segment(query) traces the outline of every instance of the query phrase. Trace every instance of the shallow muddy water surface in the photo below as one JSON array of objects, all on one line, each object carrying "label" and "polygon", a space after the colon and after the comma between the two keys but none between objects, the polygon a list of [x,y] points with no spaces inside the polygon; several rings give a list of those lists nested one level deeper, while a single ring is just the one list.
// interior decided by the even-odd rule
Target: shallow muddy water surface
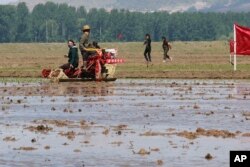
[{"label": "shallow muddy water surface", "polygon": [[216,166],[229,167],[229,150],[250,150],[250,81],[245,80],[138,80],[123,79],[108,83],[101,82],[75,83],[0,83],[0,166],[72,166],[76,167],[91,166],[105,166],[109,167],[116,166],[166,166],[170,167],[189,166],[197,167],[202,166],[212,167]]}]

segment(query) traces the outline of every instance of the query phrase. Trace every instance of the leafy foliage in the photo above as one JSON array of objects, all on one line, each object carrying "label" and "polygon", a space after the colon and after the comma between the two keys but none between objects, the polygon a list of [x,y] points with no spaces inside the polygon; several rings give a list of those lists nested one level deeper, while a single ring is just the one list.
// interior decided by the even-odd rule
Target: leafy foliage
[{"label": "leafy foliage", "polygon": [[78,8],[73,7],[66,4],[56,4],[52,2],[48,2],[45,4],[37,4],[30,13],[25,3],[20,3],[16,6],[8,5],[0,5],[0,42],[59,42],[71,39],[78,41],[81,34],[81,27],[85,24],[89,24],[91,27],[91,36],[92,40],[105,42],[106,41],[143,41],[145,33],[150,33],[153,41],[160,41],[162,36],[166,36],[170,41],[208,41],[213,40],[228,39],[232,37],[233,24],[236,22],[243,25],[248,26],[250,25],[250,12],[246,13],[234,13],[230,12],[224,13],[209,13],[194,12],[176,13],[170,14],[166,12],[147,12],[145,13],[114,9],[108,12],[104,9],[98,9],[94,8],[88,11],[82,6]]}]

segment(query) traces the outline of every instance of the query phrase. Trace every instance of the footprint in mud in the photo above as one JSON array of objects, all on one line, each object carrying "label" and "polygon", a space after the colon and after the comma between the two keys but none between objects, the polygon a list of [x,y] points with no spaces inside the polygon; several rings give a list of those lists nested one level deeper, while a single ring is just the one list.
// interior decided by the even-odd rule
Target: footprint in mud
[{"label": "footprint in mud", "polygon": [[158,148],[151,148],[150,151],[159,152],[161,150]]},{"label": "footprint in mud", "polygon": [[81,152],[81,150],[77,149],[75,149],[74,152],[77,153]]},{"label": "footprint in mud", "polygon": [[49,150],[50,148],[50,146],[46,145],[44,148],[44,149]]},{"label": "footprint in mud", "polygon": [[3,141],[10,142],[15,142],[16,140],[16,138],[14,137],[8,136],[4,138]]},{"label": "footprint in mud", "polygon": [[245,120],[250,120],[250,112],[243,112],[242,115],[243,116],[245,117]]},{"label": "footprint in mud", "polygon": [[156,162],[158,166],[162,166],[164,164],[162,160],[157,160]]},{"label": "footprint in mud", "polygon": [[114,141],[116,142],[111,142],[110,144],[119,146],[124,143],[121,141]]},{"label": "footprint in mud", "polygon": [[105,129],[102,133],[102,134],[107,135],[109,134],[109,129]]},{"label": "footprint in mud", "polygon": [[33,132],[47,133],[52,130],[54,129],[50,127],[49,127],[46,125],[40,125],[36,126],[30,126],[24,129],[27,129]]},{"label": "footprint in mud", "polygon": [[70,132],[59,132],[58,134],[62,136],[66,136],[69,140],[74,140],[76,136],[76,132],[72,131],[68,131]]},{"label": "footprint in mud", "polygon": [[12,150],[17,150],[30,151],[37,150],[37,148],[31,147],[18,147],[20,148],[15,148]]},{"label": "footprint in mud", "polygon": [[82,142],[79,143],[89,144],[91,142],[89,141],[84,141]]},{"label": "footprint in mud", "polygon": [[198,104],[194,104],[193,109],[200,109],[200,106]]},{"label": "footprint in mud", "polygon": [[241,135],[244,137],[250,137],[250,133],[245,133]]},{"label": "footprint in mud", "polygon": [[150,153],[150,151],[145,150],[147,149],[142,148],[137,152],[136,153],[133,149],[133,153],[135,154],[138,154],[144,156],[145,155],[149,155]]}]

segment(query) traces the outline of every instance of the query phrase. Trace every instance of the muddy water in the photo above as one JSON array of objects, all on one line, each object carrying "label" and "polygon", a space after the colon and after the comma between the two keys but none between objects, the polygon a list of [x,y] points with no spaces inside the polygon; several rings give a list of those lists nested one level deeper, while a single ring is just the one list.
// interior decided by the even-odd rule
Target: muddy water
[{"label": "muddy water", "polygon": [[[92,82],[88,83],[61,83],[57,84],[47,83],[0,83],[0,166],[73,166],[77,167],[90,166],[166,166],[170,167],[187,166],[205,166],[209,167],[220,166],[229,166],[229,150],[250,150],[250,82],[246,80],[133,80],[127,79],[109,83]],[[209,153],[212,157],[205,158]]]}]

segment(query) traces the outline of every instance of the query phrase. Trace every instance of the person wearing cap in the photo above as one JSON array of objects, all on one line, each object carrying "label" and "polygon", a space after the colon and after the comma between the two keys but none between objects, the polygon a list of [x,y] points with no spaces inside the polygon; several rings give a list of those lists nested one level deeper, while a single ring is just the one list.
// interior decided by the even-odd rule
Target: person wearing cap
[{"label": "person wearing cap", "polygon": [[64,56],[68,58],[68,63],[64,64],[63,65],[58,68],[60,68],[64,70],[69,69],[74,69],[78,67],[79,58],[78,55],[78,48],[76,46],[74,41],[72,40],[68,40],[68,44],[69,50],[68,55],[66,55]]},{"label": "person wearing cap", "polygon": [[82,31],[83,33],[80,40],[79,45],[79,49],[80,49],[83,61],[83,69],[86,69],[87,64],[87,60],[89,55],[88,51],[86,49],[91,45],[89,40],[90,32],[91,29],[89,25],[85,25],[82,27]]},{"label": "person wearing cap", "polygon": [[163,62],[166,62],[166,59],[170,59],[168,60],[172,61],[172,57],[168,55],[168,51],[172,48],[167,39],[165,39],[167,38],[163,36],[162,39],[163,43],[162,44],[163,52],[164,50],[163,57]]},{"label": "person wearing cap", "polygon": [[149,64],[147,63],[151,63],[151,39],[149,34],[146,34],[145,37],[144,45],[145,45],[144,55],[147,65]]}]

